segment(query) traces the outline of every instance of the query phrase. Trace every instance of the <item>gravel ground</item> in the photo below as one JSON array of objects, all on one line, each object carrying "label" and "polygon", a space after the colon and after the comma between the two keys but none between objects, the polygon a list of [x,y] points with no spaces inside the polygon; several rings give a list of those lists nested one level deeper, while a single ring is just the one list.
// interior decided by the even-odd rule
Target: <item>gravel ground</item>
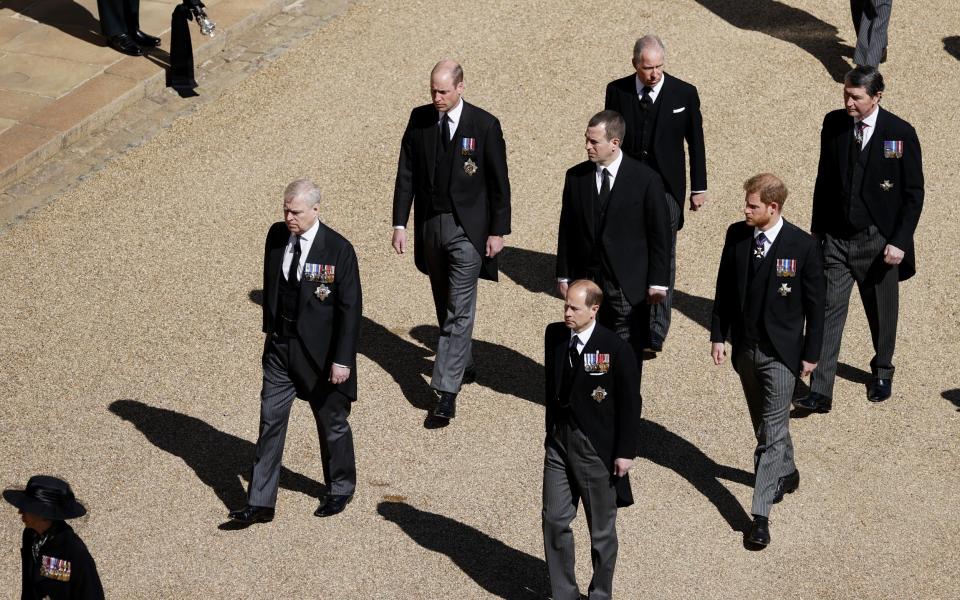
[{"label": "gravel ground", "polygon": [[[792,421],[802,487],[773,511],[771,547],[757,554],[743,549],[740,531],[750,506],[753,439],[738,380],[730,368],[710,365],[706,323],[724,228],[739,217],[742,180],[764,169],[780,174],[791,189],[786,218],[807,226],[822,115],[841,104],[837,50],[853,40],[846,3],[802,0],[745,8],[733,0],[506,2],[439,3],[383,0],[362,2],[271,65],[0,235],[0,484],[19,487],[37,471],[67,476],[91,512],[76,524],[97,560],[108,596],[136,598],[538,598],[546,588],[540,527],[542,329],[560,316],[560,302],[548,295],[563,171],[583,158],[582,133],[589,116],[601,108],[604,84],[628,72],[632,39],[650,30],[668,42],[668,71],[698,85],[703,103],[711,202],[689,218],[678,242],[677,310],[666,351],[644,370],[646,452],[633,473],[637,505],[621,513],[616,589],[620,598],[952,598],[960,595],[956,559],[960,381],[951,365],[960,345],[956,219],[942,195],[960,187],[952,148],[960,137],[956,84],[960,63],[944,50],[942,39],[960,31],[960,15],[931,0],[899,3],[893,14],[885,106],[916,125],[925,153],[927,203],[917,236],[919,274],[903,286],[894,399],[877,406],[866,401],[863,384],[872,350],[859,299],[852,300],[832,414]],[[341,517],[322,521],[311,516],[321,484],[316,435],[307,407],[297,404],[290,428],[276,521],[240,531],[219,530],[229,507],[241,506],[258,420],[261,255],[266,228],[280,216],[280,193],[289,179],[312,176],[325,190],[323,220],[355,242],[360,258],[366,309],[359,365],[361,398],[352,415],[360,477],[357,499]],[[427,101],[428,70],[442,56],[456,56],[466,68],[468,99],[499,116],[507,139],[515,215],[500,284],[481,283],[476,331],[479,382],[465,388],[456,422],[442,431],[422,428],[435,335],[428,281],[389,249],[391,196],[399,140],[410,108]],[[0,586],[15,598],[19,579],[19,522],[9,506],[0,524]],[[589,579],[589,549],[582,517],[576,527],[582,586]]]}]

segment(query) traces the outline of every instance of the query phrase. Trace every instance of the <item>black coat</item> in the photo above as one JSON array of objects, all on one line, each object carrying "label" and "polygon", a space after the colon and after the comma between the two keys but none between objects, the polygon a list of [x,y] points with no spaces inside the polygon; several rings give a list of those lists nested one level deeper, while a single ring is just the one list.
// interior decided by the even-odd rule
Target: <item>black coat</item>
[{"label": "black coat", "polygon": [[[325,284],[331,292],[321,301],[315,293],[322,283],[301,278],[297,333],[322,381],[327,379],[332,362],[351,368],[350,377],[336,388],[351,399],[356,399],[357,390],[356,373],[356,355],[362,307],[362,295],[356,254],[350,242],[321,222],[305,263],[335,266],[334,282]],[[263,331],[270,334],[277,330],[278,292],[284,253],[290,234],[284,222],[278,222],[271,227],[266,238],[264,264]]]},{"label": "black coat", "polygon": [[[587,437],[596,453],[607,466],[613,476],[614,461],[618,458],[632,459],[636,456],[637,434],[640,426],[641,402],[639,393],[640,379],[633,351],[627,342],[598,323],[583,350],[582,355],[597,352],[610,354],[610,369],[605,373],[589,374],[584,371],[582,362],[577,365],[569,399],[571,412],[578,426]],[[571,331],[563,322],[550,324],[545,331],[545,398],[546,431],[548,436],[554,432],[559,411],[568,409],[561,408],[559,394],[563,369],[563,361],[567,359]],[[618,506],[629,506],[633,501],[629,478],[625,476],[617,481]],[[594,391],[601,387],[607,395],[599,401],[594,398]]]},{"label": "black coat", "polygon": [[[601,235],[613,273],[631,304],[635,306],[644,303],[649,285],[669,286],[670,225],[661,179],[652,169],[624,155],[608,201],[606,216]],[[558,278],[576,279],[585,277],[594,246],[601,238],[595,230],[595,214],[597,209],[596,164],[587,161],[567,170],[564,186],[558,240],[556,274]]]},{"label": "black coat", "polygon": [[[686,155],[684,151],[684,140],[689,153],[691,190],[707,190],[707,182],[704,139],[699,96],[695,86],[664,73],[663,84],[653,108],[656,112],[656,126],[653,133],[652,142],[654,153],[665,188],[681,206],[679,213],[679,228],[683,225],[683,205],[686,194]],[[626,121],[626,134],[621,147],[629,155],[637,159],[640,148],[640,125],[642,118],[636,86],[636,75],[633,74],[609,83],[606,88],[605,109],[617,111]]]},{"label": "black coat", "polygon": [[[825,279],[820,244],[812,236],[785,220],[782,229],[768,252],[767,287],[764,300],[763,323],[771,343],[781,362],[796,374],[800,374],[801,360],[814,363],[819,360],[823,338],[825,295]],[[730,226],[727,231],[718,272],[711,327],[711,341],[718,343],[729,340],[732,345],[734,366],[744,335],[744,306],[747,294],[748,272],[752,258],[754,228],[742,221]],[[777,272],[777,259],[792,259],[797,261],[795,276],[784,276]]]},{"label": "black coat", "polygon": [[[483,259],[480,277],[496,281],[498,277],[498,260],[485,257],[487,236],[504,236],[510,233],[511,211],[505,144],[499,121],[491,114],[464,101],[461,116],[452,141],[457,153],[453,163],[449,189],[454,214],[463,228],[468,238]],[[421,272],[428,273],[423,243],[423,224],[428,213],[431,184],[434,177],[438,114],[434,105],[424,105],[413,110],[403,136],[398,164],[393,204],[393,225],[407,225],[411,208],[414,208],[414,245],[416,265]],[[463,138],[475,138],[476,147],[469,156],[460,151]],[[477,165],[477,171],[471,176],[463,169],[468,159]]]},{"label": "black coat", "polygon": [[25,529],[23,533],[21,553],[22,561],[22,600],[39,600],[46,597],[52,600],[103,600],[104,593],[95,563],[83,542],[65,522],[55,521],[48,532],[50,536],[39,550],[39,558],[34,560],[32,546],[38,535],[33,529]]},{"label": "black coat", "polygon": [[[924,199],[924,182],[920,144],[915,129],[908,123],[888,111],[878,108],[876,128],[871,136],[861,189],[857,190],[866,206],[872,221],[889,243],[905,252],[905,256],[899,267],[899,280],[910,279],[916,271],[913,237],[919,221]],[[827,114],[823,121],[818,172],[814,192],[811,231],[819,235],[835,232],[837,226],[845,222],[844,205],[844,194],[848,184],[848,153],[853,137],[854,119],[844,110],[836,110]],[[903,146],[902,157],[885,157],[884,141],[901,141]]]}]

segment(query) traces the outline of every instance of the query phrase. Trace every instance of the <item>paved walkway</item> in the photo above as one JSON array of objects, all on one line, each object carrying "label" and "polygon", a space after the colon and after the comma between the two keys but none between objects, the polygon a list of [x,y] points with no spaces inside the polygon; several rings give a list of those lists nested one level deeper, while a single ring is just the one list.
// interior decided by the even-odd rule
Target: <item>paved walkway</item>
[{"label": "paved walkway", "polygon": [[[125,107],[164,85],[164,67],[168,60],[170,17],[175,3],[168,0],[142,0],[140,7],[141,26],[144,31],[162,38],[162,45],[145,57],[127,57],[109,48],[101,35],[95,0],[11,0],[2,2],[0,10],[0,190],[12,184],[52,156],[101,126]],[[198,28],[190,24],[197,64],[223,50],[231,38],[272,17],[293,0],[207,0],[207,12],[217,25],[216,35],[212,38],[200,35]]]}]

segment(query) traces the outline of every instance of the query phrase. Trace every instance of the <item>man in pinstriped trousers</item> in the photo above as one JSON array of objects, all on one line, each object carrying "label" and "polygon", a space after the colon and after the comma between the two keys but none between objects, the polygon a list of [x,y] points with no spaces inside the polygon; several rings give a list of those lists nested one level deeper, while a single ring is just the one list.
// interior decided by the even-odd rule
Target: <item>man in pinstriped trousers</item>
[{"label": "man in pinstriped trousers", "polygon": [[765,547],[770,541],[768,516],[772,506],[797,489],[799,481],[789,429],[789,409],[798,376],[807,376],[817,367],[823,339],[825,281],[820,246],[815,238],[782,218],[781,212],[788,191],[778,177],[764,172],[745,181],[745,220],[728,227],[719,269],[711,325],[712,359],[717,366],[725,357],[725,341],[730,339],[732,347],[732,363],[741,380],[757,442],[754,458],[756,476],[751,512],[755,520],[745,539],[754,546]]},{"label": "man in pinstriped trousers", "polygon": [[892,0],[850,0],[851,11],[854,27],[857,32],[857,42],[854,54],[854,63],[859,66],[871,66],[876,67],[881,63],[886,62],[887,46],[887,33],[889,20],[892,7]]}]

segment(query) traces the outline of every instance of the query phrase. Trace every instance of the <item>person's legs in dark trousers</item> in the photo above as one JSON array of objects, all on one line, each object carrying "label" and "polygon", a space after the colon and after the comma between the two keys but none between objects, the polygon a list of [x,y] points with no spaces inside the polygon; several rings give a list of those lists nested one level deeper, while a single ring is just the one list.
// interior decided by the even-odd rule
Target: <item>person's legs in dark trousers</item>
[{"label": "person's legs in dark trousers", "polygon": [[322,392],[309,402],[316,421],[324,479],[328,495],[352,496],[356,486],[356,474],[355,457],[352,431],[348,421],[352,403],[349,398],[335,389],[332,385],[324,383]]},{"label": "person's legs in dark trousers", "polygon": [[895,348],[899,306],[899,267],[887,265],[883,260],[883,252],[887,242],[875,227],[871,226],[864,234],[851,241],[851,260],[871,334],[875,354],[870,363],[873,376],[879,379],[891,379],[895,370],[892,361]]},{"label": "person's legs in dark trousers", "polygon": [[567,463],[566,452],[561,442],[550,435],[546,438],[543,480],[543,497],[542,524],[544,539],[544,549],[553,598],[557,600],[579,600],[580,596],[575,574],[575,546],[573,533],[570,525],[576,516],[580,496]]},{"label": "person's legs in dark trousers", "polygon": [[139,30],[139,0],[97,0],[98,10],[102,34],[108,39],[117,35],[126,34],[132,35]]},{"label": "person's legs in dark trousers", "polygon": [[669,217],[671,234],[670,257],[670,271],[668,288],[666,297],[662,303],[650,306],[650,346],[652,350],[658,351],[667,338],[671,322],[672,301],[676,275],[676,252],[677,232],[679,224],[679,217],[681,208],[671,194],[666,194],[666,202]]},{"label": "person's legs in dark trousers", "polygon": [[848,314],[849,298],[854,282],[854,275],[851,270],[849,255],[852,242],[827,235],[823,247],[826,284],[824,333],[820,360],[810,379],[810,391],[832,399],[837,366],[843,331]]}]

